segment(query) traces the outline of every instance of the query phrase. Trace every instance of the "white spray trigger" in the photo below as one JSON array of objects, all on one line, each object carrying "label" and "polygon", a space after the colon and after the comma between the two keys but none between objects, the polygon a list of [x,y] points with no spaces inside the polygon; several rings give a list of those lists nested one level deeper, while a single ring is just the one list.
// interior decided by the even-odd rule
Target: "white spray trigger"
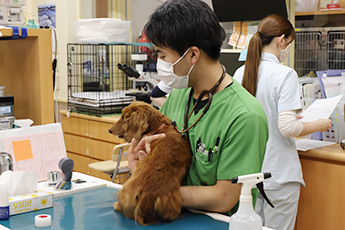
[{"label": "white spray trigger", "polygon": [[264,191],[263,180],[271,177],[271,173],[258,173],[254,174],[246,175],[236,177],[232,179],[232,183],[242,183],[241,197],[240,198],[244,199],[250,196],[251,198],[251,189],[256,185],[263,197],[272,208],[274,208],[274,206],[270,201]]}]

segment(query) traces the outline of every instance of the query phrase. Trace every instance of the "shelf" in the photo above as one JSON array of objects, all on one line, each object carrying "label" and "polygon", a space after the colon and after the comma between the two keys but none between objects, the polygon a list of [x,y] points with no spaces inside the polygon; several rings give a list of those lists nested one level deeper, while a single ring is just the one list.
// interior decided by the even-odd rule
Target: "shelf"
[{"label": "shelf", "polygon": [[[5,94],[14,96],[14,115],[16,119],[24,119],[29,118],[35,122],[34,125],[46,124],[54,122],[54,107],[53,88],[52,65],[51,30],[47,29],[27,29],[28,36],[24,39],[13,39],[0,41],[0,85],[5,87]],[[4,36],[12,37],[12,29],[2,28],[0,30]]]},{"label": "shelf", "polygon": [[242,49],[221,49],[221,53],[241,53]]},{"label": "shelf", "polygon": [[295,12],[295,16],[304,16],[321,15],[330,15],[341,14],[345,14],[345,10],[344,9],[342,10],[331,10],[323,11],[307,12]]},{"label": "shelf", "polygon": [[[2,35],[1,37],[12,37],[13,33],[12,28],[0,28],[0,31]],[[19,29],[19,34],[21,37],[21,29]]]}]

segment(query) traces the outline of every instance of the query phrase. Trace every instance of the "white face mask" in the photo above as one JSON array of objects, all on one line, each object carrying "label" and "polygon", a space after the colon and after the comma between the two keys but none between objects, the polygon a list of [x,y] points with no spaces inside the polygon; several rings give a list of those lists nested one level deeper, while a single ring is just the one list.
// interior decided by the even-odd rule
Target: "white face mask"
[{"label": "white face mask", "polygon": [[187,75],[183,76],[178,76],[174,73],[174,69],[173,66],[179,62],[186,55],[190,48],[188,48],[186,52],[175,62],[173,63],[167,62],[159,58],[157,60],[157,66],[156,68],[158,73],[158,77],[169,87],[178,89],[179,88],[187,88],[188,86],[189,79],[189,75],[192,70],[194,66],[194,63],[188,72]]},{"label": "white face mask", "polygon": [[282,63],[285,61],[289,54],[289,53],[291,46],[291,42],[284,50],[280,50],[279,62]]}]

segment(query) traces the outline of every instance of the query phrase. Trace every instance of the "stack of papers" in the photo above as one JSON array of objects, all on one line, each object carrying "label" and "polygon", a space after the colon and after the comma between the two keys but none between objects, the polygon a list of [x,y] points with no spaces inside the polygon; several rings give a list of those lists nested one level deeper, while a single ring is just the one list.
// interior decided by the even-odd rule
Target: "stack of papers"
[{"label": "stack of papers", "polygon": [[336,144],[336,142],[321,141],[317,140],[307,139],[298,139],[294,142],[296,142],[296,146],[297,150],[302,151],[307,151],[311,149],[327,146]]}]

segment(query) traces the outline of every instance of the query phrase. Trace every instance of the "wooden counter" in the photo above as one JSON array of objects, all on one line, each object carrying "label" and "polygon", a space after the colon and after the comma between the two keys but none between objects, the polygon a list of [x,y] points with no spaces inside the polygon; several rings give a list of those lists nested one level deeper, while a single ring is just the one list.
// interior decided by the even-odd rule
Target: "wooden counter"
[{"label": "wooden counter", "polygon": [[332,229],[336,230],[345,229],[345,174],[345,150],[344,152],[337,142],[335,145],[328,146],[310,150],[305,152],[299,150],[299,154],[306,186],[301,188],[301,192],[296,225],[296,230],[310,230],[308,229],[319,230]]},{"label": "wooden counter", "polygon": [[[333,229],[331,230],[345,229],[345,194],[345,157],[345,153],[338,144],[330,146],[323,147],[299,153],[305,181],[307,186],[301,188],[301,193],[295,230],[318,230]],[[89,163],[110,159],[111,150],[114,145],[124,141],[112,135],[107,132],[111,125],[119,119],[119,116],[110,116],[98,117],[75,113],[68,113],[62,109],[62,123],[68,156],[75,161],[75,169],[80,172],[110,180],[107,175],[99,172],[93,171],[88,168]]]}]

